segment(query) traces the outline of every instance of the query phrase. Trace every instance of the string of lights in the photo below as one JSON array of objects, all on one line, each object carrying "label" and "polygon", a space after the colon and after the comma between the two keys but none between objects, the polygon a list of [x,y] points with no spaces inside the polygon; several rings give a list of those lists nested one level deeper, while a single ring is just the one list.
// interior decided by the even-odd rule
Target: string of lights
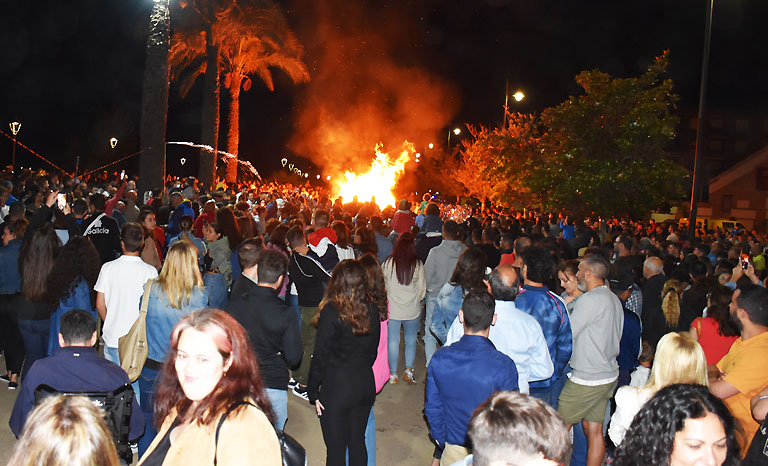
[{"label": "string of lights", "polygon": [[[37,157],[56,168],[65,174],[70,176],[74,176],[71,173],[59,166],[49,160],[36,152],[32,149],[17,140],[16,139],[15,143]],[[2,130],[0,130],[0,133],[12,140],[15,139]]]}]

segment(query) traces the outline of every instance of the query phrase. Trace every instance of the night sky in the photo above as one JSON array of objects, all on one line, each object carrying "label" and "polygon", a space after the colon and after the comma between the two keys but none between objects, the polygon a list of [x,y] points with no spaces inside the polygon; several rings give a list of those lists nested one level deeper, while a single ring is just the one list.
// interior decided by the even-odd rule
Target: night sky
[{"label": "night sky", "polygon": [[[497,125],[501,121],[506,79],[512,90],[522,89],[528,97],[520,104],[512,103],[512,110],[538,112],[580,91],[572,78],[581,70],[598,68],[615,76],[638,76],[663,49],[671,50],[670,74],[681,97],[680,109],[695,110],[698,100],[706,1],[679,0],[611,1],[430,0],[412,1],[287,0],[280,2],[305,49],[305,60],[314,81],[296,87],[277,71],[274,94],[257,82],[241,99],[241,154],[265,174],[278,168],[281,156],[313,158],[316,164],[323,164],[296,143],[303,135],[302,121],[324,92],[366,97],[365,90],[332,89],[333,84],[362,86],[370,77],[361,72],[361,64],[374,58],[434,85],[441,93],[427,103],[407,96],[408,106],[441,106],[439,117],[413,135],[401,134],[420,143],[441,138],[449,126],[463,123]],[[81,156],[81,172],[139,150],[139,122],[145,39],[151,0],[6,1],[0,24],[0,128],[8,134],[8,121],[22,121],[19,140],[72,171],[76,154]],[[764,115],[768,97],[768,55],[763,24],[768,14],[768,2],[761,0],[715,1],[708,103],[712,108]],[[202,79],[183,100],[176,86],[170,87],[167,141],[199,141]],[[190,152],[178,147],[168,147],[168,172],[196,174],[193,162],[182,168],[177,160]],[[0,135],[0,155],[9,163],[12,143]],[[43,166],[22,150],[17,152],[17,164]],[[108,138],[115,136],[120,141],[115,151],[109,148]],[[226,127],[221,127],[219,144],[224,148]],[[128,172],[137,170],[136,159],[127,163]],[[222,112],[227,110],[226,93],[222,91]],[[401,97],[377,95],[382,102]],[[393,121],[398,134],[406,132]]]}]

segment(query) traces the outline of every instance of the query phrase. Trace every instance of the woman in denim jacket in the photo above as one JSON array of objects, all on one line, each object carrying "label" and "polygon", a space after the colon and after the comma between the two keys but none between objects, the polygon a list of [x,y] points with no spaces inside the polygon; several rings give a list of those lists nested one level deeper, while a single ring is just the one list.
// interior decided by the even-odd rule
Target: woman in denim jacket
[{"label": "woman in denim jacket", "polygon": [[438,295],[430,329],[441,343],[445,343],[448,330],[453,322],[457,317],[465,295],[474,290],[486,290],[487,288],[483,280],[486,270],[486,254],[476,246],[467,249],[460,255],[450,280],[441,289]]},{"label": "woman in denim jacket", "polygon": [[149,298],[146,319],[148,357],[139,379],[139,388],[141,395],[141,408],[145,416],[146,424],[144,436],[139,440],[139,455],[143,454],[156,435],[153,419],[155,383],[170,348],[170,339],[173,328],[184,317],[192,312],[206,308],[208,304],[208,292],[203,286],[203,281],[197,263],[197,251],[194,245],[185,241],[179,241],[169,249],[164,265],[157,279],[150,285],[149,296],[145,294],[141,300]]}]

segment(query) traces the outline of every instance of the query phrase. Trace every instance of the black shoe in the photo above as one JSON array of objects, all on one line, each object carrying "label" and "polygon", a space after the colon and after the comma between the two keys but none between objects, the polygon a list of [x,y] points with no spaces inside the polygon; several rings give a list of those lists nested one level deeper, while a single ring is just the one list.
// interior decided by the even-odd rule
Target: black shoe
[{"label": "black shoe", "polygon": [[301,384],[298,384],[292,389],[292,393],[297,396],[307,401],[309,401],[308,391],[306,386]]},{"label": "black shoe", "polygon": [[3,374],[1,375],[0,376],[0,380],[1,380],[7,383],[10,382],[10,376],[6,375],[8,374]]},{"label": "black shoe", "polygon": [[289,390],[293,390],[293,389],[298,383],[292,376],[289,381],[287,386]]},{"label": "black shoe", "polygon": [[8,386],[8,390],[16,390],[18,387],[18,383],[16,382],[10,381]]}]

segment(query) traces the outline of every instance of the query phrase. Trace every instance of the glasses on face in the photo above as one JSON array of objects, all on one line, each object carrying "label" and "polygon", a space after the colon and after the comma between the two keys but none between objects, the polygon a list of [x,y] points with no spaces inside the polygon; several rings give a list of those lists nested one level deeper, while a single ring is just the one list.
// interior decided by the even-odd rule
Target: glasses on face
[{"label": "glasses on face", "polygon": [[185,352],[177,350],[174,360],[177,367],[181,366],[188,369],[191,363],[193,367],[197,367],[204,372],[210,372],[216,369],[217,365],[221,365],[223,361],[223,356],[218,353],[214,355],[194,354],[189,354]]}]

